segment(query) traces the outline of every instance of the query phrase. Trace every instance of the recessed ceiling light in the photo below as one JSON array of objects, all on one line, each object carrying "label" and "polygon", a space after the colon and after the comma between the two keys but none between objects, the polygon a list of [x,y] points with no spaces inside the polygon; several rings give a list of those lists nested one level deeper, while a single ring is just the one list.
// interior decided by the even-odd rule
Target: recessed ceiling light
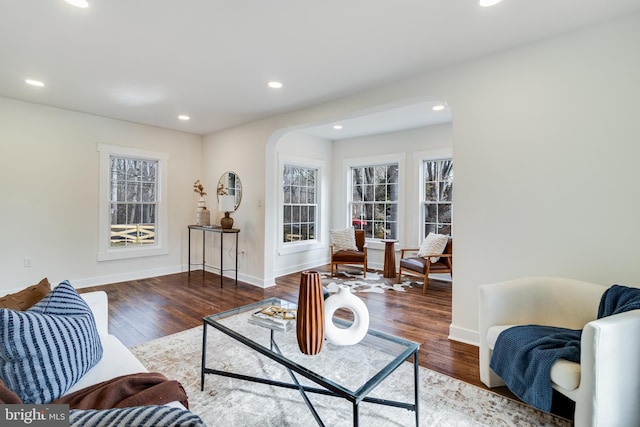
[{"label": "recessed ceiling light", "polygon": [[432,110],[435,111],[441,111],[445,109],[445,106],[443,105],[436,105],[432,107]]},{"label": "recessed ceiling light", "polygon": [[190,120],[190,117],[187,115],[179,115],[178,118],[180,120],[186,121]]},{"label": "recessed ceiling light", "polygon": [[344,129],[343,128],[343,126],[341,125],[335,125],[334,124],[333,129],[338,130]]},{"label": "recessed ceiling light", "polygon": [[40,81],[31,79],[26,79],[25,82],[26,83],[30,85],[40,87],[44,87],[44,83]]},{"label": "recessed ceiling light", "polygon": [[87,8],[89,5],[87,1],[85,0],[64,0],[68,3],[76,7],[83,8]]},{"label": "recessed ceiling light", "polygon": [[278,89],[283,87],[283,84],[280,82],[276,81],[272,81],[268,83],[268,86],[271,88]]},{"label": "recessed ceiling light", "polygon": [[481,7],[490,7],[495,5],[501,2],[503,0],[479,0],[479,2],[478,2]]}]

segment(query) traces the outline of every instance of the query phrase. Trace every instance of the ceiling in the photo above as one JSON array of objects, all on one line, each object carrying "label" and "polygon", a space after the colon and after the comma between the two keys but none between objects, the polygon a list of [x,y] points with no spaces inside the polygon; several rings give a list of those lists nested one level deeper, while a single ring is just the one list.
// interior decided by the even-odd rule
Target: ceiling
[{"label": "ceiling", "polygon": [[[640,11],[640,0],[506,0],[491,8],[480,8],[474,0],[326,0],[319,2],[292,0],[88,0],[91,6],[80,10],[60,0],[0,0],[0,96],[133,122],[199,134],[204,134],[325,102],[462,61]],[[44,81],[44,88],[24,84],[26,78]],[[283,88],[275,90],[266,86],[271,79],[283,82]],[[177,120],[180,114],[191,116],[189,121]]]},{"label": "ceiling", "polygon": [[[450,108],[445,103],[434,101],[419,101],[402,106],[385,108],[380,111],[364,114],[320,125],[310,126],[300,131],[306,134],[330,140],[340,140],[357,137],[411,129],[427,126],[452,122],[452,116]],[[432,109],[438,105],[445,108],[436,112]],[[339,129],[333,128],[340,125]]]}]

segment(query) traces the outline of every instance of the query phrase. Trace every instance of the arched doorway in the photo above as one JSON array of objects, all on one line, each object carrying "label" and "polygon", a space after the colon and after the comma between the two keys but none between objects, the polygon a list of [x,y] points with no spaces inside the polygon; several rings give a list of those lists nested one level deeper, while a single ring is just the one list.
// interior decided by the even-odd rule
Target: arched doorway
[{"label": "arched doorway", "polygon": [[[265,279],[272,280],[277,276],[328,262],[328,229],[347,225],[338,212],[346,211],[343,174],[345,157],[365,157],[390,155],[394,153],[405,157],[403,168],[410,178],[403,178],[406,189],[403,194],[403,204],[411,198],[416,199],[419,192],[412,177],[420,174],[416,161],[427,152],[436,153],[441,156],[447,152],[451,155],[451,108],[442,100],[431,97],[420,97],[378,106],[318,122],[282,129],[273,134],[267,143],[265,161]],[[291,244],[283,240],[281,198],[283,158],[292,158],[303,164],[305,158],[323,161],[321,181],[321,200],[320,221],[313,245]],[[404,243],[418,243],[420,215],[413,207],[403,207],[401,239]],[[383,244],[374,245],[373,268],[381,267],[383,252]],[[331,145],[331,150],[315,150],[314,142],[318,144]],[[395,135],[404,140],[398,143],[388,143]],[[428,134],[430,139],[437,139],[436,143],[419,139]],[[293,246],[306,247],[299,251],[286,249]],[[437,105],[445,108],[433,110]],[[341,124],[339,130],[333,127]],[[372,144],[367,148],[368,140]]]}]

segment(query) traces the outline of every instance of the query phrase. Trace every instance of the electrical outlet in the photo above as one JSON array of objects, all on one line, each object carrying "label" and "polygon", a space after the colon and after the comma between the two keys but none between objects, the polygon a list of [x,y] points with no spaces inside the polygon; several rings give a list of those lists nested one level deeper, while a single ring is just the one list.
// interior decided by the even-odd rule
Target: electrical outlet
[{"label": "electrical outlet", "polygon": [[32,258],[30,257],[25,257],[23,261],[24,267],[27,268],[31,268],[32,266]]}]

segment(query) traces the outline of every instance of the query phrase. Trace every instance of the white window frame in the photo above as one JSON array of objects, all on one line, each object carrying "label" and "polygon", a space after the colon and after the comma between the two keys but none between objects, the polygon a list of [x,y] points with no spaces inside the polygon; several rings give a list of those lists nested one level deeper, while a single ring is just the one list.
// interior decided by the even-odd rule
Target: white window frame
[{"label": "white window frame", "polygon": [[[323,214],[324,210],[323,205],[323,182],[324,178],[325,162],[321,160],[288,155],[279,156],[278,185],[278,255],[285,255],[317,249],[322,247],[322,234]],[[317,170],[316,183],[316,203],[317,209],[316,214],[315,239],[311,240],[288,242],[283,242],[281,236],[283,235],[284,197],[284,192],[282,186],[284,180],[283,173],[285,165],[296,166]]]},{"label": "white window frame", "polygon": [[[169,253],[168,244],[168,200],[167,196],[168,178],[168,163],[169,157],[167,153],[156,152],[100,143],[96,146],[99,153],[99,195],[98,246],[97,261],[107,261],[150,256],[165,255]],[[139,158],[158,161],[157,194],[157,201],[155,239],[155,244],[116,247],[110,245],[111,222],[109,193],[110,183],[110,156]]]},{"label": "white window frame", "polygon": [[[394,153],[394,154],[357,158],[345,159],[343,162],[343,167],[345,179],[345,204],[346,208],[345,213],[345,223],[347,227],[351,226],[352,198],[352,176],[351,169],[355,167],[364,167],[394,163],[398,163],[398,179],[397,224],[396,232],[398,237],[397,240],[401,242],[404,231],[403,220],[405,213],[405,195],[406,155],[403,153]],[[383,239],[377,239],[366,237],[368,247],[375,249],[384,249]]]},{"label": "white window frame", "polygon": [[[418,229],[418,242],[422,242],[426,236],[424,206],[426,202],[424,195],[425,195],[425,189],[424,162],[427,161],[450,160],[454,161],[453,154],[451,149],[443,149],[441,150],[435,150],[419,153],[417,157],[418,162],[416,167],[419,172],[418,199],[417,209],[419,209],[419,219],[420,223]],[[453,217],[452,219],[452,235],[453,233]],[[452,209],[453,207],[453,200],[452,202]]]}]

